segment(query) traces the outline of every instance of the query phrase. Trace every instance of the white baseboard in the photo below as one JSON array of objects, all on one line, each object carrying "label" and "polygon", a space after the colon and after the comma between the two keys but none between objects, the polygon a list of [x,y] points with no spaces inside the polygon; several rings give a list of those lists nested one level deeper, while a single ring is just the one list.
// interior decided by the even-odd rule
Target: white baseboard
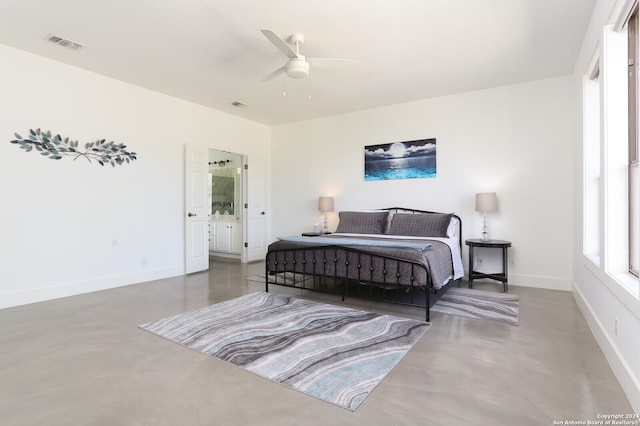
[{"label": "white baseboard", "polygon": [[584,298],[578,287],[573,284],[572,289],[575,301],[583,314],[589,326],[605,356],[628,399],[635,413],[640,413],[640,381],[633,373],[619,352],[611,336],[606,331],[588,303]]},{"label": "white baseboard", "polygon": [[125,275],[104,277],[90,280],[71,282],[58,285],[30,289],[23,291],[0,294],[0,309],[34,303],[71,296],[119,287],[149,281],[181,275],[185,273],[182,265],[174,267],[164,268],[149,271],[137,272]]}]

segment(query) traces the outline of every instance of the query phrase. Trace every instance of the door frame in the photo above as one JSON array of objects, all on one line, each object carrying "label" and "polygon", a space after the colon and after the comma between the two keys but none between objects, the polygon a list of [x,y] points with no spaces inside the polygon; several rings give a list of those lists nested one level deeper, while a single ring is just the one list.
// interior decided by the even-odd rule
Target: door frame
[{"label": "door frame", "polygon": [[242,239],[240,254],[240,263],[246,263],[246,256],[247,256],[245,244],[247,234],[245,217],[246,213],[244,207],[247,198],[247,179],[245,165],[247,161],[247,155],[242,153],[234,152],[218,148],[207,146],[207,152],[209,155],[211,150],[224,153],[235,156],[239,156],[239,159],[241,171],[241,183],[240,181],[241,193],[240,205],[241,211],[241,218],[240,222],[241,230],[241,241]]},{"label": "door frame", "polygon": [[[200,146],[207,150],[207,159],[210,150],[213,150],[241,156],[241,177],[242,195],[241,200],[242,216],[241,220],[242,236],[242,243],[240,258],[240,263],[248,263],[248,254],[249,250],[248,243],[248,226],[249,228],[248,217],[249,213],[247,208],[249,201],[249,181],[248,174],[252,171],[246,168],[252,157],[247,154],[229,151],[207,144]],[[266,230],[267,220],[264,221],[262,233],[262,244],[266,252],[267,236],[267,228]],[[263,210],[266,209],[267,184],[266,176],[262,176],[264,188],[262,188],[264,193]],[[255,161],[265,161],[259,156],[255,157]],[[187,239],[186,233],[184,242],[186,251]],[[186,226],[187,217],[185,212],[184,220]],[[185,169],[185,180],[187,171]],[[185,144],[186,147],[191,144]],[[262,215],[266,214],[263,211]],[[208,225],[208,217],[207,222]]]}]

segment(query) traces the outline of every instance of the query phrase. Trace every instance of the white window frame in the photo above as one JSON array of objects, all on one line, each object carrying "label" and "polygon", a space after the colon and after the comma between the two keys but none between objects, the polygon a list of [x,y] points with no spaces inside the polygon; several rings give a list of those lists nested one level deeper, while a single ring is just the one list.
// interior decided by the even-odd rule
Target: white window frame
[{"label": "white window frame", "polygon": [[[594,59],[586,70],[583,82],[583,167],[583,188],[584,192],[583,207],[584,222],[583,255],[585,266],[620,300],[634,312],[640,313],[640,280],[629,271],[631,246],[630,229],[630,212],[629,121],[628,60],[627,21],[639,1],[630,0],[620,3],[619,14],[613,25],[604,26]],[[600,91],[599,136],[595,125],[590,125],[589,121],[594,121],[593,114],[597,114],[597,98],[593,93],[596,75]],[[587,232],[596,233],[597,237],[587,236]],[[599,176],[597,161],[599,153]]]},{"label": "white window frame", "polygon": [[639,40],[639,20],[638,5],[633,7],[627,27],[628,41],[628,91],[629,119],[627,168],[628,190],[628,243],[629,247],[628,264],[628,271],[637,278],[640,274],[640,237],[638,233],[640,226],[640,209],[639,205],[640,189],[640,172],[638,168],[638,129],[640,122],[637,116],[640,112],[639,93],[640,86],[639,81],[640,69],[638,65],[640,58],[638,50],[640,45]]}]

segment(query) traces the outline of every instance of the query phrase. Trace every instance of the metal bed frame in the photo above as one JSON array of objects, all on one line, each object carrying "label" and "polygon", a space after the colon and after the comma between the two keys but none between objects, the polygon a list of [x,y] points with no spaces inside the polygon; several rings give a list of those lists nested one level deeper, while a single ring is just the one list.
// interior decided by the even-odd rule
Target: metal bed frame
[{"label": "metal bed frame", "polygon": [[[300,246],[295,248],[269,249],[265,259],[265,291],[269,292],[269,284],[341,295],[343,302],[347,296],[416,307],[424,307],[426,312],[425,319],[428,323],[430,308],[451,284],[452,280],[440,289],[433,289],[429,265],[416,261],[373,253],[369,251],[337,245],[318,245]],[[435,212],[393,207],[384,210],[396,213],[405,213],[422,214]],[[453,215],[458,221],[458,231],[459,245],[462,241],[461,230],[463,225],[459,216]]]}]

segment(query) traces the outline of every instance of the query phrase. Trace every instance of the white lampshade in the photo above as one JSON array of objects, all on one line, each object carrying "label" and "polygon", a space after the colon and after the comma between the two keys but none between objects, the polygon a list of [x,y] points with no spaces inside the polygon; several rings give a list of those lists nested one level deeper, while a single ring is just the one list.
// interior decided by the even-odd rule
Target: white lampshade
[{"label": "white lampshade", "polygon": [[497,210],[497,197],[495,191],[490,193],[477,193],[475,201],[475,210],[481,212],[492,212]]},{"label": "white lampshade", "polygon": [[318,210],[322,212],[332,212],[334,208],[334,198],[332,197],[324,197],[320,196],[318,202]]}]

